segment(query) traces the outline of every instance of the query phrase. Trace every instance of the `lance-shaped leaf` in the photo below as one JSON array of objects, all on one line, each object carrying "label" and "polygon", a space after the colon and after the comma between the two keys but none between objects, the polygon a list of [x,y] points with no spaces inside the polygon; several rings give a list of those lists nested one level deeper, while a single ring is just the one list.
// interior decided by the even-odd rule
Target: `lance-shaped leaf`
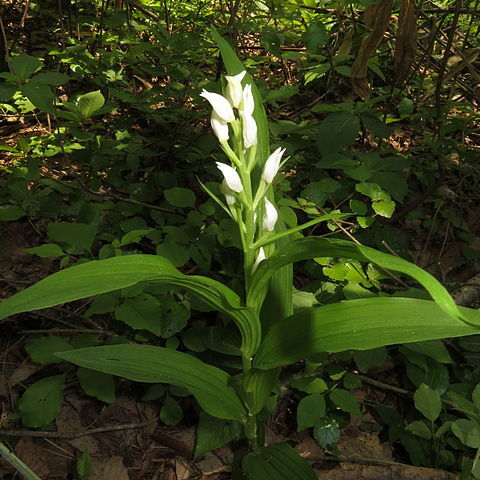
[{"label": "lance-shaped leaf", "polygon": [[58,353],[57,356],[79,366],[141,382],[152,383],[167,383],[183,387],[195,396],[202,409],[211,415],[222,419],[243,421],[246,413],[243,405],[234,389],[229,385],[231,378],[226,372],[205,363],[193,356],[167,348],[144,345],[114,345],[110,346],[93,347]]},{"label": "lance-shaped leaf", "polygon": [[160,256],[140,255],[129,255],[94,261],[74,266],[56,273],[46,278],[0,303],[0,320],[17,313],[40,309],[131,286],[143,281],[156,281],[166,284],[180,286],[196,294],[213,307],[227,314],[235,321],[242,335],[242,348],[245,355],[250,356],[256,351],[260,338],[260,326],[258,317],[252,309],[242,307],[240,299],[237,294],[219,282],[209,278],[200,276],[189,276],[181,273],[166,259]]},{"label": "lance-shaped leaf", "polygon": [[[298,361],[318,352],[339,352],[352,349],[365,350],[388,345],[471,335],[480,333],[480,328],[462,321],[445,313],[437,304],[431,301],[406,298],[391,298],[380,297],[346,301],[302,311],[275,324],[268,332],[255,357],[254,366],[261,369],[269,369]],[[459,307],[461,314],[473,323],[480,323],[480,311]]]},{"label": "lance-shaped leaf", "polygon": [[287,246],[279,250],[271,257],[260,264],[253,277],[249,291],[250,295],[246,303],[254,307],[262,302],[261,294],[264,288],[268,283],[271,276],[280,268],[293,262],[319,257],[336,257],[353,259],[370,262],[382,267],[409,275],[425,287],[437,304],[448,314],[457,317],[462,318],[458,308],[446,289],[429,273],[417,266],[401,258],[344,240],[313,237],[307,237],[290,242]]}]

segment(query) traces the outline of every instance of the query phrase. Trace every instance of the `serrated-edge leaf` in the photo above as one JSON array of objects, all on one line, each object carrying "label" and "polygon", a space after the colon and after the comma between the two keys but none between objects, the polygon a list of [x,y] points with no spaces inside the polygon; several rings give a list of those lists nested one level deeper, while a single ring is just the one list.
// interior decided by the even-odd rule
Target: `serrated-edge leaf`
[{"label": "serrated-edge leaf", "polygon": [[91,296],[109,292],[137,284],[142,281],[155,281],[180,286],[195,293],[210,305],[231,317],[238,327],[242,336],[243,355],[250,356],[258,349],[261,334],[258,316],[252,309],[241,306],[241,301],[238,295],[223,284],[207,277],[186,275],[180,272],[165,258],[153,255],[135,254],[101,260],[97,260],[82,264],[57,272],[0,303],[0,320],[17,313],[45,308]]},{"label": "serrated-edge leaf", "polygon": [[[380,297],[345,301],[305,310],[278,322],[267,333],[255,357],[254,364],[255,368],[268,369],[298,361],[319,352],[339,352],[353,349],[364,350],[395,344],[407,343],[440,338],[458,337],[480,333],[480,329],[450,316],[443,311],[433,301],[404,298],[390,298]],[[476,321],[480,321],[480,312],[460,306],[461,313]]]},{"label": "serrated-edge leaf", "polygon": [[106,373],[123,377],[135,381],[149,383],[168,383],[186,388],[196,398],[203,410],[213,416],[224,419],[242,421],[245,416],[245,408],[233,388],[229,386],[231,378],[227,373],[188,354],[165,348],[146,345],[137,345],[129,344],[84,348],[56,354],[61,358],[77,365]]}]

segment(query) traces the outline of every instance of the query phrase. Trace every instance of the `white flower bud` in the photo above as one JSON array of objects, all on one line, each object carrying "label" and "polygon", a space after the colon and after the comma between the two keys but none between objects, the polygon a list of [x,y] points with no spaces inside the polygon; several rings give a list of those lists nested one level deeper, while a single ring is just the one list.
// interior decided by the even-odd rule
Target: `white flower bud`
[{"label": "white flower bud", "polygon": [[226,202],[230,206],[234,205],[236,203],[235,192],[229,188],[229,187],[225,179],[221,183],[220,187],[220,191],[224,194]]},{"label": "white flower bud", "polygon": [[273,231],[278,218],[278,213],[276,209],[272,203],[265,197],[265,213],[263,218],[262,225],[263,230],[271,232]]},{"label": "white flower bud", "polygon": [[221,119],[213,109],[211,116],[211,124],[214,134],[216,135],[220,142],[228,141],[229,137],[229,131],[228,124]]},{"label": "white flower bud", "polygon": [[225,181],[228,187],[231,190],[238,193],[243,191],[243,186],[240,177],[237,172],[234,168],[226,164],[220,162],[216,162],[217,167],[220,169],[224,176]]},{"label": "white flower bud", "polygon": [[207,99],[213,108],[216,114],[223,122],[227,123],[231,122],[235,120],[234,112],[230,104],[226,98],[216,93],[205,91],[207,90],[203,89],[200,95],[201,96]]},{"label": "white flower bud", "polygon": [[242,71],[242,72],[234,76],[225,76],[228,83],[226,93],[226,98],[230,103],[232,107],[238,108],[243,98],[243,92],[241,83],[243,79],[246,74],[246,71]]},{"label": "white flower bud", "polygon": [[261,247],[260,246],[258,255],[252,268],[252,270],[254,273],[260,263],[264,260],[266,259],[265,253],[263,247]]},{"label": "white flower bud", "polygon": [[244,148],[247,149],[252,146],[257,144],[257,126],[253,116],[249,115],[244,112],[241,112],[243,130],[243,134]]},{"label": "white flower bud", "polygon": [[244,88],[242,93],[243,99],[242,106],[241,104],[241,109],[245,114],[249,115],[253,115],[254,107],[254,100],[252,92],[252,88],[251,84],[247,84]]},{"label": "white flower bud", "polygon": [[261,177],[267,184],[271,184],[278,172],[281,159],[285,151],[286,150],[279,147],[269,156],[265,163],[264,169]]}]

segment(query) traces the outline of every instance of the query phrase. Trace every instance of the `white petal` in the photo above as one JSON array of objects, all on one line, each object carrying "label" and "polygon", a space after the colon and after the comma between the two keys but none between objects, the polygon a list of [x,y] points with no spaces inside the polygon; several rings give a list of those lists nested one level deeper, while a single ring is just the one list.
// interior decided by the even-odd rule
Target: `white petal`
[{"label": "white petal", "polygon": [[217,114],[213,109],[211,116],[211,125],[214,132],[220,142],[224,141],[228,141],[229,137],[229,132],[228,123],[224,122]]},{"label": "white petal", "polygon": [[271,184],[278,172],[281,159],[285,151],[286,150],[279,147],[269,156],[265,163],[264,170],[261,177],[267,184]]},{"label": "white petal", "polygon": [[235,120],[234,112],[230,104],[226,98],[216,93],[209,92],[204,89],[200,95],[208,100],[217,115],[223,122],[227,123],[231,122]]},{"label": "white petal", "polygon": [[254,110],[254,99],[253,97],[251,84],[248,84],[244,87],[243,92],[243,102],[241,108],[244,113],[248,115],[252,115]]},{"label": "white petal", "polygon": [[235,204],[236,200],[235,196],[235,192],[229,188],[228,184],[227,184],[225,178],[221,183],[220,187],[220,191],[224,194],[227,204],[231,206]]},{"label": "white petal", "polygon": [[243,98],[243,92],[241,83],[243,79],[246,74],[246,71],[242,71],[242,72],[234,76],[227,76],[225,77],[228,83],[227,88],[226,95],[227,99],[233,107],[238,108]]},{"label": "white petal", "polygon": [[265,213],[263,218],[262,225],[263,230],[268,231],[273,231],[278,218],[278,212],[274,206],[269,200],[265,198]]},{"label": "white petal", "polygon": [[244,148],[247,149],[252,146],[257,144],[257,127],[256,123],[254,119],[251,115],[246,114],[245,112],[241,112],[242,120],[243,132]]},{"label": "white petal", "polygon": [[260,247],[259,252],[256,259],[252,269],[253,272],[257,269],[258,265],[264,260],[266,259],[265,253],[263,247]]},{"label": "white petal", "polygon": [[234,168],[226,164],[220,162],[216,162],[217,167],[220,169],[224,176],[225,181],[228,187],[233,191],[238,193],[243,191],[243,186],[240,177]]}]

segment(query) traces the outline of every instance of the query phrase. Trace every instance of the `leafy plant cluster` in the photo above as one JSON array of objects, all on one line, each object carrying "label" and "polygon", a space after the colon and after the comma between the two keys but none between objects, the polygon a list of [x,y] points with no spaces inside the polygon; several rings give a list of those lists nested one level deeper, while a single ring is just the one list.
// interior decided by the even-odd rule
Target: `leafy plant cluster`
[{"label": "leafy plant cluster", "polygon": [[[244,64],[256,77],[269,117],[273,143],[287,147],[286,175],[276,180],[278,211],[287,228],[297,227],[298,218],[309,221],[323,215],[340,215],[303,235],[347,234],[368,245],[385,249],[382,243],[409,260],[405,235],[388,221],[416,190],[432,190],[432,196],[408,212],[410,220],[419,220],[435,239],[450,225],[465,243],[463,254],[467,260],[478,259],[478,252],[469,246],[473,238],[456,197],[437,191],[450,175],[468,175],[477,183],[472,148],[460,142],[479,119],[474,103],[445,95],[440,107],[429,101],[419,102],[435,86],[435,73],[414,75],[403,88],[391,82],[393,47],[385,41],[368,61],[369,80],[375,87],[370,98],[352,97],[350,80],[355,54],[369,30],[362,24],[349,24],[335,13],[283,2],[261,7],[247,2],[236,11],[202,12],[200,4],[173,4],[166,14],[157,5],[111,12],[94,2],[80,2],[75,19],[77,28],[61,26],[61,46],[49,45],[44,62],[32,54],[12,50],[7,72],[0,73],[0,105],[3,115],[35,120],[46,133],[19,137],[15,144],[1,145],[7,161],[2,168],[0,222],[32,220],[46,225],[37,245],[27,251],[39,257],[58,259],[59,268],[96,259],[105,260],[140,253],[156,253],[187,274],[209,275],[243,296],[241,242],[235,222],[200,188],[197,177],[215,179],[215,160],[224,158],[205,122],[206,113],[199,96],[201,88],[219,90],[219,82],[211,81],[220,70],[207,26],[212,20],[249,52]],[[322,448],[335,450],[341,429],[348,426],[350,415],[362,416],[361,407],[349,391],[362,385],[352,365],[363,373],[392,359],[405,369],[404,387],[416,391],[411,422],[377,404],[374,408],[388,438],[402,446],[414,464],[463,470],[463,478],[479,477],[474,449],[478,449],[477,367],[459,367],[440,341],[401,346],[398,350],[378,350],[314,357],[323,346],[313,346],[301,377],[288,384],[297,402],[296,429],[309,429]],[[106,339],[86,333],[67,340],[51,335],[26,341],[25,348],[32,361],[51,366],[53,375],[29,385],[18,403],[18,417],[25,427],[46,428],[54,419],[62,403],[65,375],[56,352],[72,352],[87,347],[153,343],[172,352],[188,352],[195,358],[233,373],[242,369],[242,339],[226,316],[176,285],[132,282],[100,293],[83,311],[83,315],[108,321],[118,335]],[[383,297],[387,274],[370,258],[318,247],[319,255],[300,265],[292,302],[298,316],[314,305],[327,307],[337,301]],[[182,422],[185,396],[192,393],[205,411],[199,415],[196,456],[243,436],[238,419],[209,409],[208,402],[181,384],[155,381],[154,376],[142,378],[123,372],[124,377],[154,384],[143,391],[142,401],[161,400],[160,419],[169,426]],[[80,363],[75,375],[83,392],[107,403],[115,401],[115,372],[96,371]],[[264,466],[290,456],[287,445],[267,450],[260,460],[248,456],[244,467],[254,479],[265,473]],[[398,128],[423,133],[406,148],[393,149],[390,140]],[[60,13],[32,3],[31,10],[36,19]],[[462,339],[460,359],[468,358],[473,344]],[[216,197],[221,195],[216,181],[204,184]],[[274,394],[265,404],[262,418],[273,409]],[[340,352],[356,345],[331,345],[329,351]],[[413,341],[392,334],[390,344]],[[261,48],[253,55],[248,41],[258,41]],[[287,351],[281,354],[290,361],[301,360]],[[454,78],[465,83],[464,70],[459,70]],[[478,37],[471,35],[468,46],[475,48]],[[289,238],[301,241],[303,234],[296,232]],[[418,297],[418,292],[411,291],[401,295]],[[36,410],[40,400],[48,408]],[[265,360],[264,367],[279,368]],[[81,466],[89,462],[85,451]],[[462,31],[470,27],[461,19]],[[460,84],[450,83],[453,93]],[[210,375],[223,383],[217,372]]]}]

